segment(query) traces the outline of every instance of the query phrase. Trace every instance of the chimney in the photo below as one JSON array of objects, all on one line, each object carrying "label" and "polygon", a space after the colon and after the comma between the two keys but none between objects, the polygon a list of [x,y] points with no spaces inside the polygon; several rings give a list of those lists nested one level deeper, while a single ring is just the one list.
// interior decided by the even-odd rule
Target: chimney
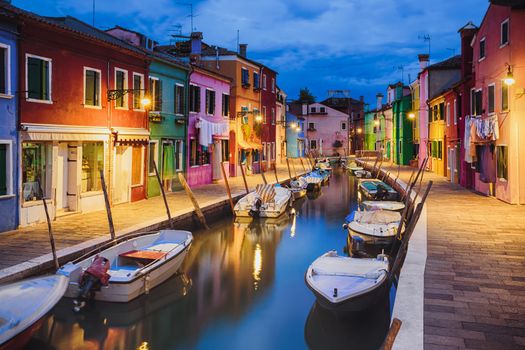
[{"label": "chimney", "polygon": [[376,96],[376,109],[378,110],[382,109],[382,100],[384,96],[382,95],[384,94],[378,93]]},{"label": "chimney", "polygon": [[427,66],[428,68],[429,60],[429,55],[427,54],[419,54],[418,57],[420,67],[420,71],[423,71]]},{"label": "chimney", "polygon": [[239,55],[242,57],[246,58],[247,56],[247,44],[239,44]]},{"label": "chimney", "polygon": [[203,36],[202,32],[192,32],[190,37],[191,39],[191,50],[190,59],[192,63],[195,63],[199,61],[201,56],[202,42]]},{"label": "chimney", "polygon": [[461,76],[464,78],[472,74],[473,49],[470,44],[472,40],[478,29],[472,22],[468,22],[468,23],[457,31],[460,33],[461,41]]}]

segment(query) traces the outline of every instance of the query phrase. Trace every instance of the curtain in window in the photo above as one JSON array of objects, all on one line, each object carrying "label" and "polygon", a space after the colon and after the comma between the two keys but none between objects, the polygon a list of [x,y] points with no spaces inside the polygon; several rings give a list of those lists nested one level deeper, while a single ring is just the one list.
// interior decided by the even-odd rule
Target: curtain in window
[{"label": "curtain in window", "polygon": [[168,179],[173,177],[175,173],[175,148],[173,144],[174,143],[164,143],[163,146],[163,179]]}]

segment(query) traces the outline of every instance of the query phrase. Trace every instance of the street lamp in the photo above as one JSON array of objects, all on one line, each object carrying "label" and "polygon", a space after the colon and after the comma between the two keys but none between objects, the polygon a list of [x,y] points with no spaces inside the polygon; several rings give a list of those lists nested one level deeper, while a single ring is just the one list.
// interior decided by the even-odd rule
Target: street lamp
[{"label": "street lamp", "polygon": [[513,85],[515,82],[515,80],[513,76],[512,70],[510,65],[508,65],[508,68],[507,73],[504,79],[504,83],[508,86]]},{"label": "street lamp", "polygon": [[357,133],[360,134],[362,133],[362,128],[357,128]]},{"label": "street lamp", "polygon": [[380,125],[380,121],[377,119],[375,119],[374,122],[374,126],[376,126],[376,127]]},{"label": "street lamp", "polygon": [[261,123],[263,119],[262,115],[261,114],[257,114],[255,117],[255,121],[258,123]]},{"label": "street lamp", "polygon": [[415,117],[415,113],[414,112],[410,112],[408,115],[409,120],[410,119],[414,119]]},{"label": "street lamp", "polygon": [[146,107],[150,105],[151,103],[151,99],[147,97],[145,97],[141,99],[141,105],[144,107]]},{"label": "street lamp", "polygon": [[[107,90],[107,102],[117,100],[128,94],[135,94],[133,93],[139,92],[146,91],[146,89],[116,89],[112,90]],[[141,107],[146,107],[150,105],[152,100],[148,97],[143,96],[140,101]]]}]

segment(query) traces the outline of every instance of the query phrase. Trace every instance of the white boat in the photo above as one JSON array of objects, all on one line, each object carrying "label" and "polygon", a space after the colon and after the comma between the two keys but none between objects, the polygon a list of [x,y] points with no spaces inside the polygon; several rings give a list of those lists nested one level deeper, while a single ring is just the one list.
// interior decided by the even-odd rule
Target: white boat
[{"label": "white boat", "polygon": [[320,189],[323,181],[325,179],[316,172],[312,172],[304,176],[304,178],[307,182],[307,191],[316,191]]},{"label": "white boat", "polygon": [[58,269],[57,274],[68,276],[70,280],[65,296],[75,298],[79,296],[84,273],[93,263],[98,256],[107,259],[109,263],[109,269],[106,273],[110,276],[107,285],[103,285],[92,293],[92,297],[96,300],[112,302],[128,302],[156,287],[177,272],[185,258],[193,240],[192,232],[177,230],[162,230],[156,233],[135,237],[100,251],[97,256],[91,256],[76,262],[71,262]]},{"label": "white boat", "polygon": [[266,218],[278,217],[286,210],[292,199],[292,194],[290,190],[283,187],[269,184],[265,185],[257,185],[256,190],[249,193],[237,202],[234,207],[234,212],[236,216],[246,217],[251,216],[256,216]]},{"label": "white boat", "polygon": [[354,175],[358,178],[368,179],[372,178],[372,173],[366,170],[358,170],[354,172]]},{"label": "white boat", "polygon": [[23,348],[26,343],[30,340],[33,333],[37,330],[41,323],[40,321],[47,313],[51,309],[57,304],[64,294],[68,285],[68,279],[64,276],[52,275],[29,279],[18,282],[7,284],[0,287],[0,298],[1,302],[0,311],[0,347],[2,350]]},{"label": "white boat", "polygon": [[289,188],[295,200],[303,197],[306,195],[308,183],[304,177],[299,177],[299,178],[290,182],[290,188]]},{"label": "white boat", "polygon": [[346,217],[348,231],[351,236],[356,235],[362,237],[365,243],[374,244],[384,244],[388,245],[392,243],[396,235],[401,217],[400,213],[391,211],[381,210],[374,211],[353,211],[350,215]]},{"label": "white boat", "polygon": [[399,199],[399,195],[392,187],[380,180],[376,179],[359,179],[359,189],[368,200],[384,200],[395,201]]},{"label": "white boat", "polygon": [[309,267],[305,276],[306,283],[315,295],[319,304],[323,307],[337,313],[345,312],[358,311],[365,309],[388,295],[388,277],[389,265],[388,258],[384,255],[369,259],[338,256],[337,251],[329,251],[315,260]]},{"label": "white boat", "polygon": [[405,205],[403,202],[393,201],[363,201],[362,204],[366,210],[385,210],[401,212],[405,207]]}]

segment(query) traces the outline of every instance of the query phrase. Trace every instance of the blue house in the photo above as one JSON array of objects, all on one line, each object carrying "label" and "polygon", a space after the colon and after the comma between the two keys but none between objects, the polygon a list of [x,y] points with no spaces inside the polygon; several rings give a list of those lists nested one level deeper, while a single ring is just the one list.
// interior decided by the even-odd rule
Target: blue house
[{"label": "blue house", "polygon": [[304,118],[298,117],[292,113],[286,112],[286,153],[287,157],[291,158],[304,157],[305,153],[305,147],[304,130],[305,126],[304,122]]},{"label": "blue house", "polygon": [[18,90],[17,78],[18,74],[17,57],[17,26],[15,16],[5,9],[0,14],[0,232],[18,228],[19,219],[18,200],[18,170],[19,166],[18,159],[18,133],[17,129],[18,121],[17,100],[18,96],[16,93]]}]

